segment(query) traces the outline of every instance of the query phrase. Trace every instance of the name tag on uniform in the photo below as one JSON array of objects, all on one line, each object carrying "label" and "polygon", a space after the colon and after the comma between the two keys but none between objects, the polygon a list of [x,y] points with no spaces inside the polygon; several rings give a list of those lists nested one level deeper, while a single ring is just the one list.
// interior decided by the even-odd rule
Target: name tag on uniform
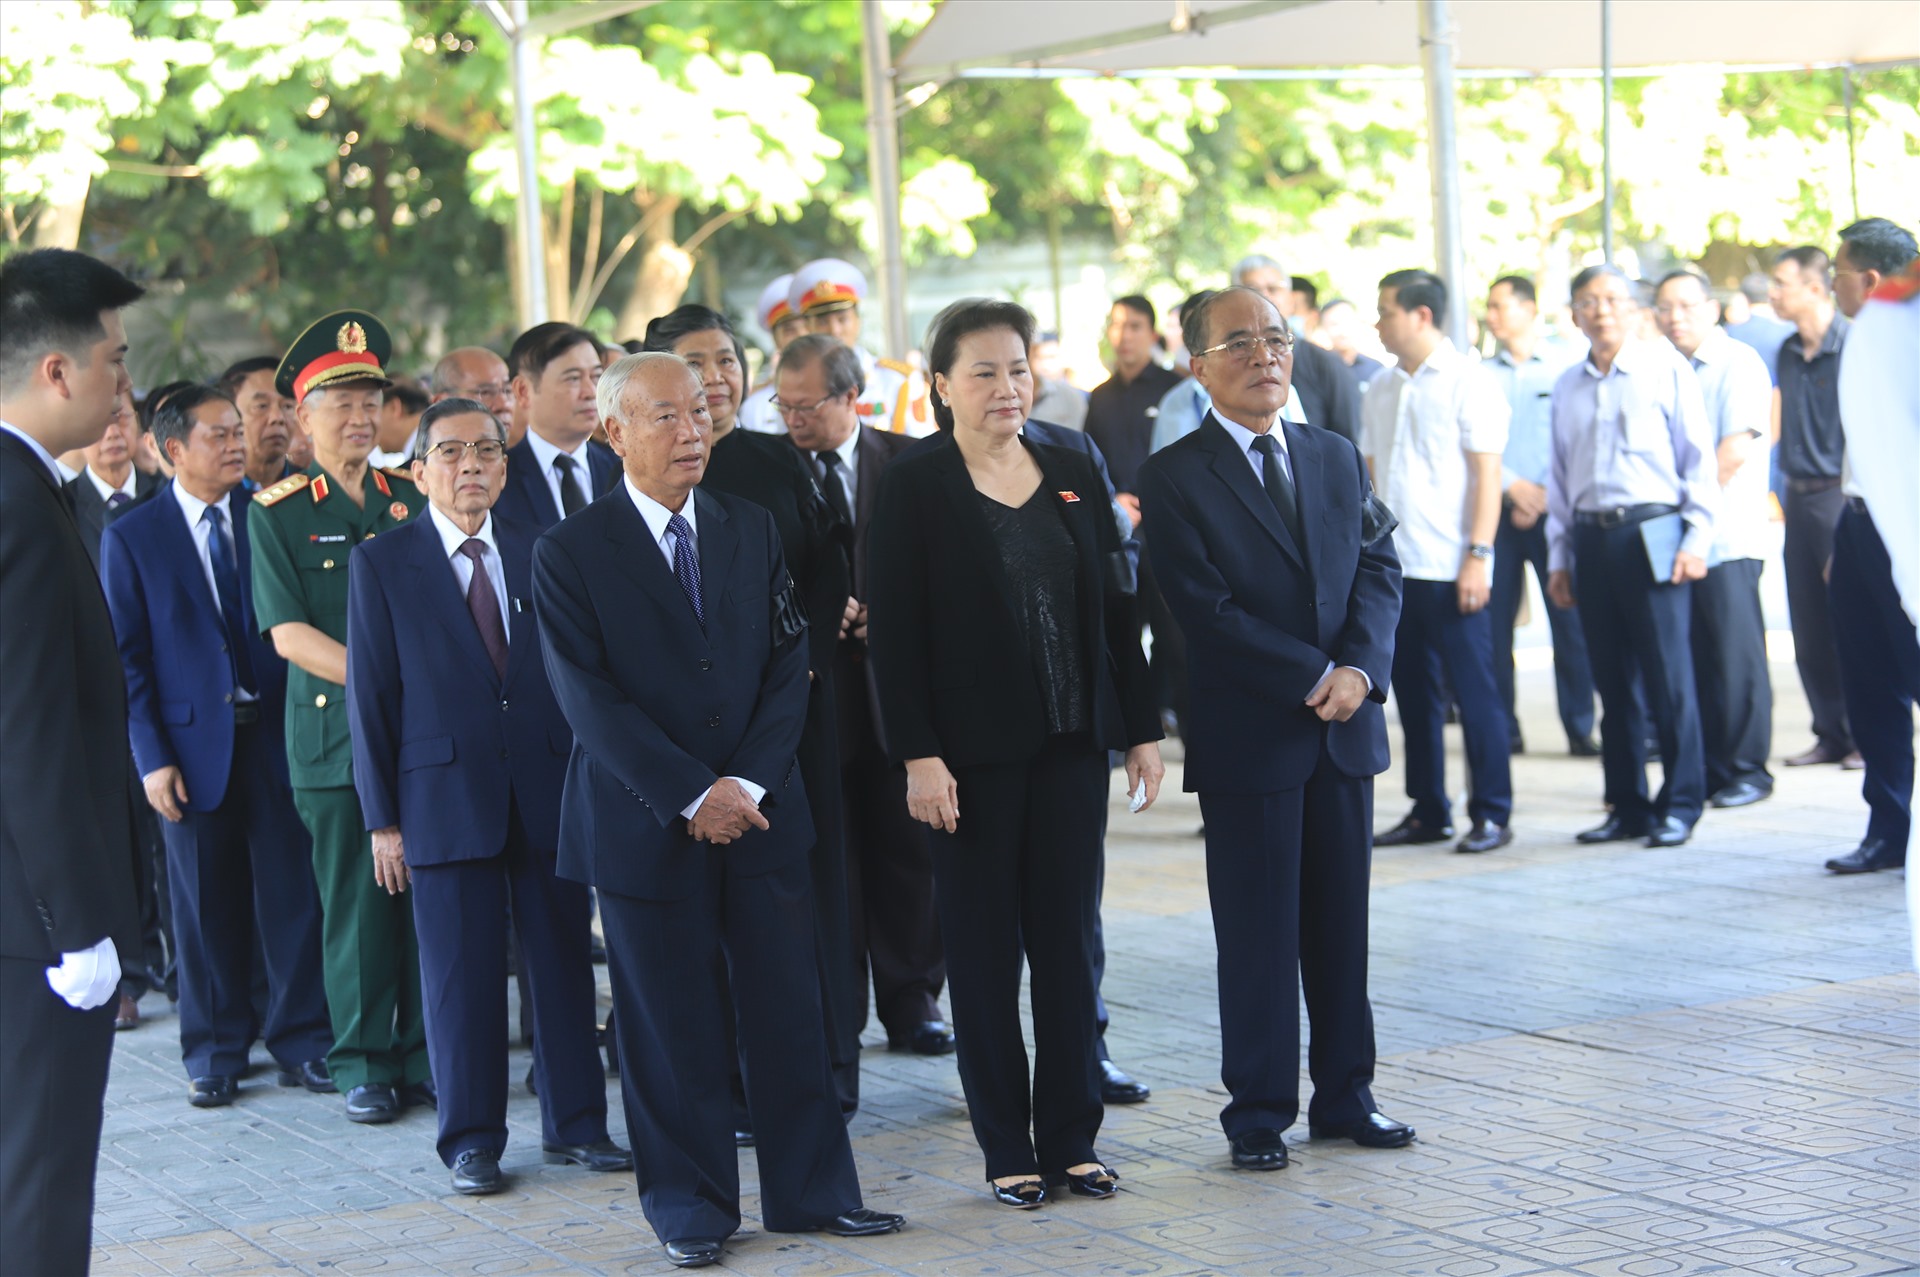
[{"label": "name tag on uniform", "polygon": [[309,536],[310,543],[344,543],[349,539],[343,534],[313,534]]}]

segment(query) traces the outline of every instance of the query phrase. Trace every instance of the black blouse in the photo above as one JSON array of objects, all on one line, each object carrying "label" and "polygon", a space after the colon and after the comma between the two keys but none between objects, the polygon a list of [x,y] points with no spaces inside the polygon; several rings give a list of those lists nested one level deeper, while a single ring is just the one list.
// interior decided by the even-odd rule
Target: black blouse
[{"label": "black blouse", "polygon": [[1014,611],[1026,638],[1031,663],[1041,688],[1050,734],[1086,731],[1091,725],[1088,679],[1083,655],[1076,547],[1054,496],[1043,483],[1025,504],[1015,509],[980,493],[979,500],[1013,592]]}]

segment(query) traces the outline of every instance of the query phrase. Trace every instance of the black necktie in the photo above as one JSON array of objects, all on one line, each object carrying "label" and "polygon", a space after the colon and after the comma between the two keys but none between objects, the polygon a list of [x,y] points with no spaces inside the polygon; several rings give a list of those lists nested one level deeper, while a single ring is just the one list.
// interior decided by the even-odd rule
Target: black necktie
[{"label": "black necktie", "polygon": [[1279,463],[1277,443],[1269,433],[1254,438],[1253,448],[1262,455],[1262,475],[1264,487],[1282,522],[1293,538],[1297,546],[1304,550],[1304,541],[1299,516],[1295,489],[1285,470]]},{"label": "black necktie", "polygon": [[457,549],[471,560],[473,569],[466,596],[466,600],[485,648],[498,676],[504,679],[508,657],[508,641],[498,599],[484,562],[486,543],[478,538],[469,538]]},{"label": "black necktie", "polygon": [[555,457],[554,464],[560,471],[560,491],[563,517],[572,515],[588,503],[577,474],[578,462],[569,455],[562,454]]},{"label": "black necktie", "polygon": [[847,498],[847,489],[843,482],[844,462],[837,451],[827,450],[816,453],[815,457],[822,467],[822,484],[827,501],[839,517],[851,528],[855,522]]},{"label": "black necktie", "polygon": [[216,505],[208,505],[202,517],[209,526],[208,545],[228,649],[237,687],[250,693],[257,691],[250,653],[241,616],[240,582],[234,550],[228,539],[225,510]]}]

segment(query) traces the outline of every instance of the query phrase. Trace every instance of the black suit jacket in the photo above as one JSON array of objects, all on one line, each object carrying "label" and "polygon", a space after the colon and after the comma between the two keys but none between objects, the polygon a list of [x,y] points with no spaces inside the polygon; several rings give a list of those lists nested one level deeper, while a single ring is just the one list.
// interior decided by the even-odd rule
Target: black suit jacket
[{"label": "black suit jacket", "polygon": [[135,499],[114,512],[84,471],[65,485],[73,507],[74,517],[85,549],[97,575],[100,563],[99,547],[102,534],[106,526],[146,502],[164,480],[135,469]]},{"label": "black suit jacket", "polygon": [[1360,397],[1352,372],[1336,355],[1301,337],[1296,341],[1291,383],[1300,400],[1301,411],[1313,425],[1330,430],[1358,445],[1360,441],[1359,426]]},{"label": "black suit jacket", "polygon": [[[886,752],[879,697],[867,641],[850,637],[838,643],[835,676],[836,725],[842,759],[850,759],[872,752]],[[858,425],[856,455],[857,475],[853,510],[855,522],[851,532],[851,562],[854,597],[865,603],[868,599],[867,536],[883,478],[896,460],[923,440]],[[815,469],[810,453],[800,452],[811,472]],[[816,626],[825,625],[825,619],[815,616]]]},{"label": "black suit jacket", "polygon": [[[524,437],[520,444],[508,450],[506,483],[494,508],[495,516],[544,531],[560,521],[562,515],[530,442]],[[589,440],[586,449],[588,474],[581,477],[589,503],[603,495],[618,482],[621,472],[620,460],[607,446]]]},{"label": "black suit jacket", "polygon": [[0,431],[0,956],[56,963],[62,953],[84,950],[111,936],[124,964],[138,959],[141,939],[132,856],[126,693],[108,609],[74,519],[54,477],[24,442]]},{"label": "black suit jacket", "polygon": [[[1283,425],[1306,545],[1298,545],[1278,516],[1257,475],[1225,429],[1210,412],[1199,429],[1152,456],[1142,470],[1141,492],[1147,549],[1163,594],[1187,641],[1192,697],[1184,780],[1186,790],[1235,794],[1270,793],[1304,784],[1325,752],[1336,767],[1352,777],[1374,776],[1389,766],[1383,711],[1400,603],[1401,572],[1389,535],[1363,545],[1362,512],[1370,487],[1363,460],[1352,443],[1320,427]],[[1325,724],[1303,703],[1331,663],[1362,669],[1372,681],[1372,695],[1346,723]]]},{"label": "black suit jacket", "polygon": [[[808,702],[808,645],[772,516],[746,499],[696,489],[693,495],[705,625],[696,620],[685,593],[623,484],[541,536],[534,551],[534,593],[552,687],[576,738],[562,800],[558,872],[563,876],[644,900],[684,899],[704,880],[709,856],[719,856],[733,874],[767,873],[805,855],[815,836],[796,759]],[[766,787],[761,809],[771,825],[718,848],[691,840],[681,811],[721,777],[731,774]]]},{"label": "black suit jacket", "polygon": [[[897,761],[938,755],[951,767],[1028,759],[1043,746],[1048,730],[1041,690],[999,553],[963,457],[949,435],[893,465],[880,492],[870,539],[870,634],[890,756]],[[1106,559],[1121,552],[1120,537],[1098,473],[1086,455],[1022,440],[1043,472],[1041,496],[1060,503],[1077,551],[1083,665],[1091,677],[1092,738],[1101,748],[1124,749],[1162,736],[1142,652],[1134,598],[1105,589]]]}]

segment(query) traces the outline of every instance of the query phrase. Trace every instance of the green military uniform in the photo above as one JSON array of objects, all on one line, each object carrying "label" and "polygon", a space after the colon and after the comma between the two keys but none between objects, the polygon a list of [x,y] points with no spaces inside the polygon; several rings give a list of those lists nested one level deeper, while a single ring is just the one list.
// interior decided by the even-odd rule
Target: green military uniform
[{"label": "green military uniform", "polygon": [[[312,834],[315,871],[323,910],[323,976],[336,1041],[327,1062],[341,1092],[370,1083],[402,1088],[430,1079],[416,942],[409,896],[390,894],[375,881],[370,840],[353,786],[351,744],[344,688],[289,663],[286,743],[295,807]],[[262,633],[287,622],[307,624],[344,644],[347,638],[348,566],[354,545],[399,526],[427,507],[426,495],[402,471],[368,468],[362,480],[363,506],[338,490],[340,480],[316,463],[256,494],[248,525],[252,546],[253,603]],[[298,343],[281,372],[291,382],[282,394],[346,380],[385,382],[376,362],[371,371],[335,360],[336,376],[319,382],[288,376],[308,364]],[[357,324],[338,328],[340,349],[366,345],[365,328]],[[309,332],[340,321],[333,315]],[[361,315],[367,329],[378,322]],[[329,330],[325,349],[336,344]]]}]

